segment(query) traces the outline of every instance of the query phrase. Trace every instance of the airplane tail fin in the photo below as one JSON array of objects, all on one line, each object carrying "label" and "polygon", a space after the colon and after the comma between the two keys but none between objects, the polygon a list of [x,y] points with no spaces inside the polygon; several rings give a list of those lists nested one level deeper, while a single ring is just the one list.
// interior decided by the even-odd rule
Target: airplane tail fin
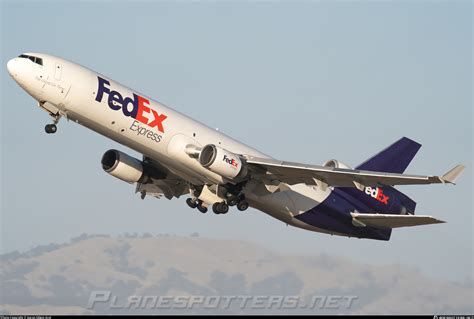
[{"label": "airplane tail fin", "polygon": [[[389,240],[392,232],[392,228],[399,227],[441,222],[430,217],[422,216],[414,216],[416,206],[416,202],[404,194],[393,187],[388,185],[380,187],[364,189],[362,192],[356,188],[342,188],[342,191],[348,194],[365,207],[364,214],[358,214],[357,218],[353,215],[357,222],[377,229],[380,236],[385,240]],[[392,173],[398,173],[402,175],[421,147],[420,144],[406,137],[403,137],[356,167],[356,169]],[[447,181],[455,180],[459,173],[460,168],[446,173]],[[375,211],[379,214],[370,214],[370,211]],[[374,193],[385,195],[373,196]]]},{"label": "airplane tail fin", "polygon": [[[407,214],[414,215],[416,206],[416,202],[404,194],[393,187],[388,185],[375,188],[368,188],[361,190],[354,188],[345,187],[339,189],[353,198],[363,205],[367,211],[376,211],[380,213],[391,214],[399,214],[403,215]],[[406,137],[403,137],[356,167],[356,169],[374,171],[402,174],[416,155],[422,145]],[[384,194],[383,196],[377,194]]]},{"label": "airplane tail fin", "polygon": [[396,173],[403,173],[417,153],[421,146],[422,145],[406,137],[402,137],[402,138],[356,167],[356,169],[374,171]]},{"label": "airplane tail fin", "polygon": [[[406,137],[403,137],[356,167],[356,169],[402,174],[406,169],[417,153],[421,146],[422,145]],[[391,213],[398,210],[399,207],[400,214],[414,214],[416,206],[416,202],[401,192],[390,186],[385,186],[381,189],[388,194],[396,201],[392,202],[398,207],[384,205],[380,205],[380,202],[375,201],[371,198],[366,196],[364,202],[368,203],[370,207],[377,209],[382,212]],[[360,198],[362,196],[356,196]]]}]

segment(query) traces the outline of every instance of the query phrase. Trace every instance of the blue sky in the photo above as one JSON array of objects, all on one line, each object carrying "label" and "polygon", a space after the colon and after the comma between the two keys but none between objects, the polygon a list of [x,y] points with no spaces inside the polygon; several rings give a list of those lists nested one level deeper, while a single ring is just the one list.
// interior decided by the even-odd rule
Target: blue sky
[{"label": "blue sky", "polygon": [[[2,180],[1,251],[24,250],[34,245],[63,241],[82,233],[107,233],[142,232],[188,234],[194,232],[213,237],[247,239],[281,251],[308,252],[326,252],[373,264],[398,263],[416,266],[428,275],[459,280],[473,277],[472,133],[472,2],[447,2],[226,2],[43,2],[5,1],[1,3],[2,39],[1,62]],[[402,136],[408,136],[424,145],[406,172],[417,174],[440,174],[457,163],[464,163],[468,167],[457,186],[413,186],[400,188],[418,202],[417,213],[433,215],[449,223],[441,225],[395,230],[390,243],[342,238],[292,228],[257,211],[233,212],[225,216],[203,215],[187,208],[183,198],[173,201],[150,199],[142,201],[134,193],[134,187],[108,176],[100,167],[100,158],[107,149],[116,148],[135,153],[76,124],[61,121],[57,135],[44,135],[44,125],[51,120],[9,77],[5,66],[8,59],[27,51],[53,54],[87,66],[228,134],[276,158],[316,164],[335,158],[354,166]]]}]

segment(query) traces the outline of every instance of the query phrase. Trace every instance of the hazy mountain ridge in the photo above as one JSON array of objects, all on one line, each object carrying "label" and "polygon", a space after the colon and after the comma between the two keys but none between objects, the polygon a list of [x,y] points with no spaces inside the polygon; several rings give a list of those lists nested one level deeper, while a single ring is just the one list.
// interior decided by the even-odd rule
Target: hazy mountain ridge
[{"label": "hazy mountain ridge", "polygon": [[[472,281],[457,283],[427,278],[417,269],[398,265],[374,266],[353,262],[344,258],[325,255],[282,255],[249,242],[199,237],[196,233],[188,237],[169,235],[152,236],[151,234],[136,235],[127,234],[116,238],[105,235],[82,235],[72,239],[70,243],[45,245],[36,247],[24,253],[14,252],[0,256],[0,281],[1,293],[0,308],[2,313],[127,313],[126,309],[112,309],[106,304],[99,304],[91,310],[87,308],[90,292],[108,290],[120,300],[135,295],[224,295],[270,295],[299,296],[307,299],[315,295],[349,295],[358,297],[350,309],[321,309],[265,310],[274,313],[383,313],[473,313],[474,286]],[[218,310],[193,309],[192,311],[202,313],[262,313],[264,310],[231,308]],[[147,309],[141,313],[153,313],[158,311]],[[175,309],[173,313],[183,313],[187,310]]]}]

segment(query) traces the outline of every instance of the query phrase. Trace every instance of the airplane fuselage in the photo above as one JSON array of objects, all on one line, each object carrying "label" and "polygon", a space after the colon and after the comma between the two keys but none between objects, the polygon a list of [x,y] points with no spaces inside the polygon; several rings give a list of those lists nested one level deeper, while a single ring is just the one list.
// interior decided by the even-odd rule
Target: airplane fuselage
[{"label": "airplane fuselage", "polygon": [[[26,58],[14,58],[8,64],[9,72],[22,88],[38,101],[40,106],[52,114],[57,114],[88,128],[132,149],[157,162],[175,175],[194,185],[219,185],[227,183],[226,179],[204,167],[186,151],[189,145],[198,148],[213,144],[237,154],[244,154],[264,158],[269,156],[156,101],[109,78],[80,65],[57,57],[43,54],[29,54],[42,59],[41,64]],[[262,184],[251,183],[244,188],[246,198],[251,206],[264,212],[290,225],[314,231],[346,236],[388,240],[391,231],[354,226],[350,213],[356,211],[363,212],[374,209],[359,200],[358,196],[373,196],[354,189],[356,196],[352,196],[329,187],[320,187],[301,183],[293,185],[275,185],[276,191]],[[374,190],[378,199],[396,210],[402,209],[401,203],[390,201],[388,195]]]}]

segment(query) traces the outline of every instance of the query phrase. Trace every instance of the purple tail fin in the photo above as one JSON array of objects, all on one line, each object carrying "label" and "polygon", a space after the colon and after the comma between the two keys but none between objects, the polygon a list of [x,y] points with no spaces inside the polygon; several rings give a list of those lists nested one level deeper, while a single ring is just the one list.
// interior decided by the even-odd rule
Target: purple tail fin
[{"label": "purple tail fin", "polygon": [[356,169],[374,171],[394,173],[403,173],[417,153],[421,146],[422,145],[406,137],[403,137],[382,151],[372,157],[363,163],[356,167]]},{"label": "purple tail fin", "polygon": [[[356,167],[356,169],[374,171],[393,173],[403,173],[417,153],[422,145],[408,138],[403,137],[385,149],[370,158],[363,163]],[[401,192],[390,186],[380,186],[382,191],[388,199],[386,203],[378,200],[366,194],[366,190],[362,191],[355,188],[337,188],[341,191],[351,196],[357,201],[366,206],[367,212],[373,212],[399,214],[414,214],[416,206],[416,202]]]}]

